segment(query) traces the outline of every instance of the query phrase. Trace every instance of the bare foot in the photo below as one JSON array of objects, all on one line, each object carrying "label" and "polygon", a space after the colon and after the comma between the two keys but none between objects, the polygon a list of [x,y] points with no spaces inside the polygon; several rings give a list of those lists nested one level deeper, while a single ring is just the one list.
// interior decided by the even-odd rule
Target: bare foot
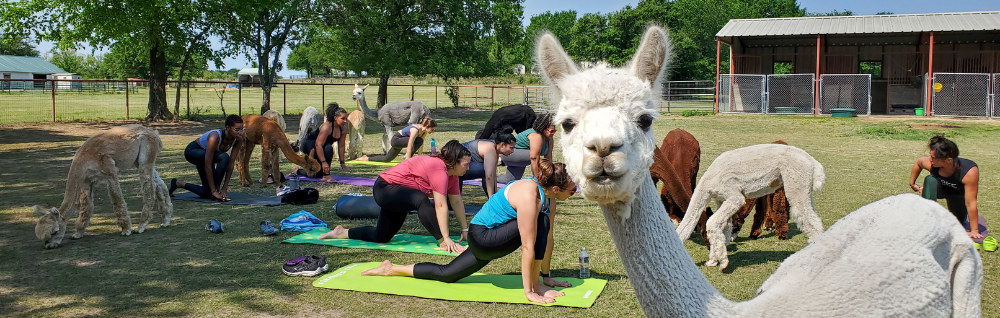
[{"label": "bare foot", "polygon": [[362,275],[369,276],[392,276],[392,264],[389,260],[385,260],[377,267],[362,272]]},{"label": "bare foot", "polygon": [[323,234],[318,238],[322,239],[344,239],[348,238],[348,230],[343,227],[339,225],[335,227],[335,228],[328,232]]},{"label": "bare foot", "polygon": [[355,161],[369,161],[369,159],[367,155],[362,155],[362,156],[355,159]]}]

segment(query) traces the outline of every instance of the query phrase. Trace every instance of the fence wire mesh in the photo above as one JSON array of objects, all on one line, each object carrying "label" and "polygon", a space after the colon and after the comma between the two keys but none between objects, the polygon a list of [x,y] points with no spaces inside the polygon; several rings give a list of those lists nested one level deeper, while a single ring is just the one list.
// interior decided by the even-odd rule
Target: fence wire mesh
[{"label": "fence wire mesh", "polygon": [[988,117],[990,113],[990,74],[980,73],[937,73],[933,74],[932,116],[961,116]]},{"label": "fence wire mesh", "polygon": [[855,114],[860,115],[869,115],[871,111],[871,74],[824,74],[820,76],[820,94],[819,98],[820,106],[820,112],[823,114],[831,114],[833,108],[850,108],[855,110]]},{"label": "fence wire mesh", "polygon": [[765,109],[765,75],[733,74],[720,74],[719,81],[719,91],[718,96],[719,102],[719,112],[724,113],[763,113]]},{"label": "fence wire mesh", "polygon": [[996,118],[1000,116],[1000,73],[995,73],[997,74],[993,74],[992,85],[993,88],[991,96],[992,102],[992,117]]},{"label": "fence wire mesh", "polygon": [[814,86],[815,74],[775,74],[767,76],[767,113],[812,114],[814,109]]}]

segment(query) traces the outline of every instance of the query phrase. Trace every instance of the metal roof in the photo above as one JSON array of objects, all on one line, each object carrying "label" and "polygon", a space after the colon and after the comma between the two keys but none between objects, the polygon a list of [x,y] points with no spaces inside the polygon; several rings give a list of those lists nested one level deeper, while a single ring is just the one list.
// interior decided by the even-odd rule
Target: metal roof
[{"label": "metal roof", "polygon": [[989,11],[985,12],[967,12],[889,15],[805,17],[787,18],[748,19],[732,19],[715,35],[721,38],[744,37],[789,36],[843,34],[874,34],[899,33],[978,31],[1000,31],[1000,11]]},{"label": "metal roof", "polygon": [[44,74],[65,73],[67,72],[44,59],[37,57],[22,56],[0,55],[0,72],[16,72],[23,73]]},{"label": "metal roof", "polygon": [[250,67],[248,68],[243,68],[239,70],[238,75],[260,75],[259,69],[256,67]]}]

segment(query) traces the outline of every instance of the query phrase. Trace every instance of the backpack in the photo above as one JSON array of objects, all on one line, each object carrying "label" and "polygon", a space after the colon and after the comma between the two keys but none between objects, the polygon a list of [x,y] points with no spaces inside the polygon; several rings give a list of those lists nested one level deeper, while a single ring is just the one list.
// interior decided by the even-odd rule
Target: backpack
[{"label": "backpack", "polygon": [[294,231],[307,232],[314,229],[327,227],[326,223],[307,211],[302,210],[291,215],[280,222],[281,229],[285,231]]},{"label": "backpack", "polygon": [[301,189],[296,189],[285,193],[281,195],[281,202],[287,204],[300,205],[313,204],[317,202],[319,195],[318,190],[311,188],[305,188]]}]

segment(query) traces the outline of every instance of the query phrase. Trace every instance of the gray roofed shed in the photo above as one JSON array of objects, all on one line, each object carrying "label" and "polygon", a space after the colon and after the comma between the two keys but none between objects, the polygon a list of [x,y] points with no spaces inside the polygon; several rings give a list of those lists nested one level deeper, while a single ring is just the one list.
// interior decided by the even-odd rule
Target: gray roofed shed
[{"label": "gray roofed shed", "polygon": [[986,31],[1000,30],[1000,11],[988,11],[986,12],[967,12],[893,15],[851,16],[750,19],[732,19],[715,35],[727,43],[734,37],[787,36],[849,34],[919,33],[924,32],[941,32]]}]

